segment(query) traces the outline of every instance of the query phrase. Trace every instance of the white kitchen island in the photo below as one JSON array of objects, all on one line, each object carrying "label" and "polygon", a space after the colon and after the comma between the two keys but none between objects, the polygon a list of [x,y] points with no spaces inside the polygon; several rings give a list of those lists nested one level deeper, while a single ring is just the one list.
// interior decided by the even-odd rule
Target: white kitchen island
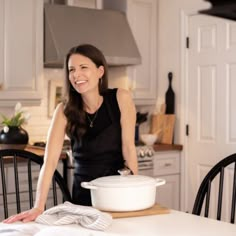
[{"label": "white kitchen island", "polygon": [[[8,225],[6,224],[0,224],[0,236],[10,235],[19,236],[28,235],[43,236],[53,235],[62,236],[74,235],[85,236],[110,236],[114,235],[129,236],[212,236],[236,236],[236,225],[202,217],[178,211],[172,211],[168,214],[165,214],[141,217],[124,218],[120,219],[114,219],[112,224],[105,232],[89,230],[78,225],[54,226],[46,226],[34,223],[33,222],[25,224],[20,223]],[[22,234],[12,231],[12,234],[7,234],[6,229],[13,229],[16,227],[21,227]],[[31,229],[35,229],[39,232],[32,234],[29,233]],[[24,233],[24,226],[26,231]]]}]

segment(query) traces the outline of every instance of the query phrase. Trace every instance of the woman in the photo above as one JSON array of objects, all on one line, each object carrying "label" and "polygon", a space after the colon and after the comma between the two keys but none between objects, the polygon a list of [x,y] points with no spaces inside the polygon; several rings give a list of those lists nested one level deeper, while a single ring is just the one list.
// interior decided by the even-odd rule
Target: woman
[{"label": "woman", "polygon": [[65,63],[66,73],[66,98],[65,102],[61,103],[56,107],[48,134],[45,152],[45,160],[39,176],[35,205],[31,210],[20,213],[5,220],[4,223],[11,223],[20,220],[24,222],[35,220],[37,216],[43,212],[53,174],[57,166],[66,133],[71,140],[72,151],[75,163],[75,167],[72,197],[74,203],[82,205],[91,205],[90,191],[81,187],[80,184],[83,181],[89,181],[98,177],[118,174],[117,171],[125,166],[129,168],[134,174],[137,174],[137,160],[134,139],[136,116],[135,107],[128,91],[120,89],[107,89],[107,65],[103,54],[96,47],[86,44],[72,48],[67,55]]}]

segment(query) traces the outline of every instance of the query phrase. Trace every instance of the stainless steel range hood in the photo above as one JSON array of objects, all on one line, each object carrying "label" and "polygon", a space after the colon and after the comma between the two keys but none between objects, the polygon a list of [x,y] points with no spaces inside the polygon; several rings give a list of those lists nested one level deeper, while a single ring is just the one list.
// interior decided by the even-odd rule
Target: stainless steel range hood
[{"label": "stainless steel range hood", "polygon": [[84,43],[92,44],[100,49],[104,54],[109,66],[119,66],[139,64],[141,63],[141,57],[127,20],[126,15],[118,11],[110,10],[102,10],[74,7],[65,5],[53,4],[44,4],[44,12],[45,16],[44,21],[44,67],[63,67],[64,59],[66,54],[71,47]]}]

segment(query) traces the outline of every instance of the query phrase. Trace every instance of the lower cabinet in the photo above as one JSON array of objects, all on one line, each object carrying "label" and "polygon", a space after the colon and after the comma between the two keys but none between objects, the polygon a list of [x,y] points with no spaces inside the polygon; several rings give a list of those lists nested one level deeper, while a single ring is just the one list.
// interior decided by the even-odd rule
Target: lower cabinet
[{"label": "lower cabinet", "polygon": [[154,168],[153,172],[155,178],[161,178],[166,180],[166,184],[158,187],[157,188],[156,202],[161,205],[172,209],[179,210],[180,208],[180,152],[178,151],[165,151],[161,152],[156,152],[154,156]]},{"label": "lower cabinet", "polygon": [[162,205],[172,209],[179,210],[180,208],[180,203],[179,205],[180,200],[179,195],[180,197],[180,192],[179,185],[180,187],[179,175],[169,175],[165,176],[162,176],[160,177],[166,180],[166,184],[157,188],[156,202]]},{"label": "lower cabinet", "polygon": [[[17,210],[16,209],[16,200],[14,174],[14,170],[12,164],[8,164],[5,168],[6,177],[7,197],[9,216],[15,214],[16,214]],[[29,201],[28,180],[28,173],[25,164],[21,163],[18,166],[19,169],[18,174],[19,179],[20,183],[19,188],[20,193],[21,211],[24,211],[30,209]],[[32,176],[33,182],[32,180],[33,190],[33,201],[35,201],[37,183],[40,169],[39,170],[39,165],[35,164],[32,164]],[[4,210],[2,191],[2,183],[0,183],[0,210],[0,221],[4,219],[4,213],[3,208]],[[49,192],[46,204],[46,208],[50,208],[50,207],[54,206],[53,201],[53,199],[52,186],[49,191]],[[57,189],[57,197],[58,203],[62,203],[62,195],[60,189]],[[63,167],[62,163],[59,163],[58,167],[58,171],[62,174],[62,171]]]}]

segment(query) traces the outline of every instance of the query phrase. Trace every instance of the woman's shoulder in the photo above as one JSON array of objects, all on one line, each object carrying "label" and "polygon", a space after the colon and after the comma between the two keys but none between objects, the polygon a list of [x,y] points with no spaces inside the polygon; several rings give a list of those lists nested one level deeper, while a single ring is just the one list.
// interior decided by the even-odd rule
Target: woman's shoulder
[{"label": "woman's shoulder", "polygon": [[61,113],[64,113],[64,109],[65,105],[63,102],[59,102],[61,103],[58,103],[55,109],[55,111],[57,111]]},{"label": "woman's shoulder", "polygon": [[61,102],[58,104],[57,105],[54,111],[53,118],[54,119],[58,119],[58,118],[63,120],[66,121],[66,118],[64,114],[64,108],[65,104]]},{"label": "woman's shoulder", "polygon": [[121,100],[121,101],[125,101],[127,99],[132,99],[130,91],[129,91],[125,89],[120,88],[118,89],[117,90],[117,97],[118,101]]}]

